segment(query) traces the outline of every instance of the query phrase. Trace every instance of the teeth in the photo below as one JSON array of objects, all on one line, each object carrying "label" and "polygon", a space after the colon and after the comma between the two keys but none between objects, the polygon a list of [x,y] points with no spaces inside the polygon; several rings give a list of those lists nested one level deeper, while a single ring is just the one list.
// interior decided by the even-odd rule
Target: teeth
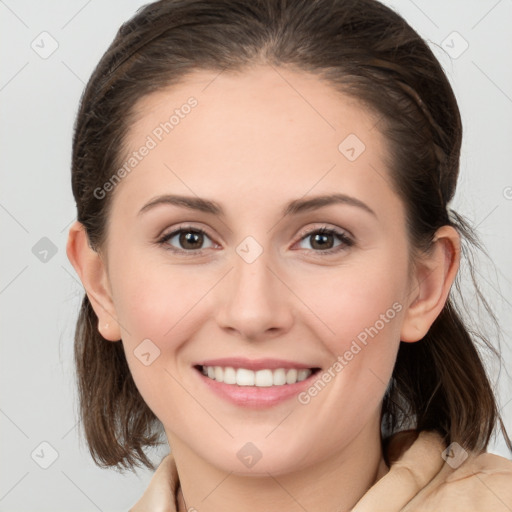
[{"label": "teeth", "polygon": [[227,384],[236,384],[237,379],[236,376],[236,372],[233,368],[229,367],[228,367],[224,369],[223,380],[223,382]]},{"label": "teeth", "polygon": [[293,384],[304,380],[312,374],[312,369],[289,369],[287,370],[282,368],[274,370],[266,369],[255,371],[243,368],[235,369],[231,367],[207,367],[203,366],[201,370],[203,374],[211,379],[228,384],[242,386],[251,386],[262,387],[279,386],[287,384]]},{"label": "teeth", "polygon": [[299,369],[297,379],[299,382],[304,380],[311,374],[311,370],[305,369]]},{"label": "teeth", "polygon": [[297,382],[298,371],[295,369],[290,369],[286,374],[286,383],[288,384],[292,384],[296,382]]},{"label": "teeth", "polygon": [[247,369],[240,368],[236,370],[236,383],[240,386],[255,386],[255,372]]}]

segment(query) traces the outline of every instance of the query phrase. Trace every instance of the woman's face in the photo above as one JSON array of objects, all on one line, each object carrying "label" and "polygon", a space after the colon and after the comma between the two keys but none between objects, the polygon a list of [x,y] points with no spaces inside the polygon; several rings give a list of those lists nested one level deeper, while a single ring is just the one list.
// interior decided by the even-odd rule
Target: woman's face
[{"label": "woman's face", "polygon": [[[138,115],[128,133],[125,172],[101,190],[114,194],[108,227],[107,266],[112,297],[128,364],[141,395],[163,424],[171,445],[183,446],[217,467],[240,473],[280,473],[307,466],[347,450],[358,437],[378,434],[381,404],[394,365],[406,309],[414,297],[408,277],[409,250],[403,204],[393,189],[384,162],[386,147],[375,116],[316,77],[288,70],[257,67],[240,74],[195,72],[179,85],[145,97],[137,106]],[[203,366],[212,366],[209,375],[228,380],[228,384],[203,375]]]}]

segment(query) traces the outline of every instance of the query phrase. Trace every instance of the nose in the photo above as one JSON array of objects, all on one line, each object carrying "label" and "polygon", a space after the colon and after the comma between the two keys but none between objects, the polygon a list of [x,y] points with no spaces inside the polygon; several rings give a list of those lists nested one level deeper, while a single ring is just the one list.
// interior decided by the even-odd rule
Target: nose
[{"label": "nose", "polygon": [[223,329],[235,333],[241,338],[250,341],[258,341],[283,335],[291,328],[294,316],[293,294],[288,287],[284,278],[280,276],[275,264],[267,257],[267,253],[263,252],[256,260],[250,263],[235,253],[233,258],[234,266],[226,278],[226,282],[220,291],[217,313],[217,323]]}]

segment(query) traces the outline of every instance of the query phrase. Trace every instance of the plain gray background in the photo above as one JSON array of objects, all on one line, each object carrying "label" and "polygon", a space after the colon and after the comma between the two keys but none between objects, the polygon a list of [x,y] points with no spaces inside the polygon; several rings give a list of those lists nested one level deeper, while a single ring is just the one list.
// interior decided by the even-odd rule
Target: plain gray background
[{"label": "plain gray background", "polygon": [[[133,0],[97,0],[49,1],[0,0],[0,131],[2,185],[0,191],[1,252],[0,301],[2,318],[1,391],[2,400],[0,409],[1,449],[0,511],[125,511],[140,498],[151,476],[149,470],[123,476],[112,470],[102,470],[95,466],[84,444],[78,438],[72,354],[74,327],[83,289],[65,253],[68,228],[75,218],[75,207],[70,184],[70,161],[72,130],[81,92],[93,69],[123,21],[131,17],[144,2]],[[511,368],[512,269],[510,264],[512,204],[511,146],[512,142],[512,43],[512,0],[389,0],[384,3],[398,10],[431,45],[454,86],[462,114],[465,131],[458,192],[452,206],[471,220],[478,230],[496,267],[483,260],[476,275],[503,327],[502,349],[507,367]],[[508,427],[512,429],[512,388],[510,375],[492,369],[493,382],[499,389],[501,410]],[[502,438],[498,437],[488,450],[509,457]],[[167,445],[151,456],[156,461],[168,450]]]}]

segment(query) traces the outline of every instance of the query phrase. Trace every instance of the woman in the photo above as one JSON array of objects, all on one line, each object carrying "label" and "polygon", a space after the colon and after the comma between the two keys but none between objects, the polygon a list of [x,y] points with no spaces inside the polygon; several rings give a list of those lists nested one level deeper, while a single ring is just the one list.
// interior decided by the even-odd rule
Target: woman
[{"label": "woman", "polygon": [[462,235],[471,238],[470,228],[448,206],[456,187],[462,130],[457,104],[448,80],[427,45],[401,17],[375,0],[219,0],[168,0],[150,4],[124,25],[92,75],[82,98],[74,136],[72,182],[79,216],[69,232],[67,253],[86,289],[76,333],[76,361],[83,427],[93,457],[99,465],[132,468],[139,463],[153,467],[144,452],[164,434],[173,452],[161,462],[147,491],[132,510],[288,510],[511,510],[512,461],[484,452],[498,423],[512,449],[476,346],[449,295],[459,267]]}]

